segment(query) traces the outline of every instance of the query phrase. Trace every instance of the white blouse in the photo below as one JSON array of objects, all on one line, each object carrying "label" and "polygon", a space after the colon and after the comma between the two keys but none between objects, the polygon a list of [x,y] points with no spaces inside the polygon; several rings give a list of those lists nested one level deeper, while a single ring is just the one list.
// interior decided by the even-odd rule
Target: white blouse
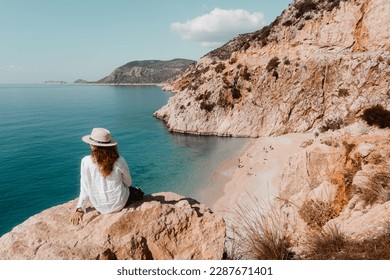
[{"label": "white blouse", "polygon": [[114,162],[113,171],[106,177],[104,177],[100,174],[98,166],[94,163],[90,155],[83,158],[81,162],[80,196],[77,204],[77,208],[82,208],[85,213],[86,210],[85,205],[88,199],[96,210],[103,214],[111,213],[119,211],[126,205],[129,195],[129,187],[132,183],[132,179],[130,173],[127,163],[123,157],[119,157],[115,163]]}]

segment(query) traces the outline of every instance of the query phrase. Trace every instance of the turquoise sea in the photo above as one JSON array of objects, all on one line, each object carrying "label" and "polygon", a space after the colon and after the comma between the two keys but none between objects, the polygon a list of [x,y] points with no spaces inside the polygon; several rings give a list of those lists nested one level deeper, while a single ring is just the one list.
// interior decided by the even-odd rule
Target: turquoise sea
[{"label": "turquoise sea", "polygon": [[40,211],[76,198],[79,192],[79,171],[81,158],[90,152],[88,145],[81,141],[82,136],[90,133],[93,127],[104,127],[109,129],[113,137],[119,142],[118,147],[121,154],[128,162],[135,186],[141,186],[146,193],[165,191],[171,191],[196,198],[200,188],[210,184],[212,175],[217,167],[244,146],[247,140],[236,138],[204,137],[169,133],[164,123],[152,117],[153,112],[166,103],[171,94],[153,86],[86,86],[69,84],[61,85],[34,84],[8,85],[2,84],[0,88],[0,216],[0,236],[9,231],[15,226]]}]

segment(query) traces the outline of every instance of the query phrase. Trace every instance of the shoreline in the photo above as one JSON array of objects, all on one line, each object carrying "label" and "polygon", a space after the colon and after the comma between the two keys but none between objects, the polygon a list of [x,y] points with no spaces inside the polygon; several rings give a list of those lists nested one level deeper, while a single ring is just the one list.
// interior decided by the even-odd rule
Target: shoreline
[{"label": "shoreline", "polygon": [[237,209],[237,205],[247,205],[254,201],[264,202],[264,206],[271,204],[275,198],[279,191],[280,177],[285,166],[292,155],[304,149],[301,145],[306,141],[314,138],[313,134],[305,133],[293,133],[280,136],[270,137],[262,137],[254,139],[247,144],[237,153],[232,157],[221,164],[215,171],[213,176],[211,185],[204,188],[199,192],[203,202],[207,205],[216,213],[220,215],[226,220],[232,217]]},{"label": "shoreline", "polygon": [[252,144],[255,139],[250,139],[248,144],[247,143],[230,157],[217,166],[212,175],[211,181],[207,186],[203,187],[198,191],[197,196],[201,202],[209,207],[214,211],[213,206],[217,200],[224,196],[225,192],[225,185],[231,181],[238,164],[237,158],[240,158],[245,152]]},{"label": "shoreline", "polygon": [[81,85],[102,86],[152,86],[163,87],[167,84],[165,83],[96,83],[90,82],[92,83],[71,83],[77,85]]}]

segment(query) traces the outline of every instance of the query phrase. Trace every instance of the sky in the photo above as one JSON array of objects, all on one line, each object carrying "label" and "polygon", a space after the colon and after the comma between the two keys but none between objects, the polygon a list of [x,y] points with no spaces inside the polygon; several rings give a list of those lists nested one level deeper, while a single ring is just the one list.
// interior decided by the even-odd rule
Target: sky
[{"label": "sky", "polygon": [[131,61],[152,59],[165,60],[180,58],[197,60],[212,50],[222,45],[239,34],[255,31],[270,23],[293,1],[290,0],[119,0],[0,0],[0,83],[39,83],[49,80],[72,82],[78,79],[94,81],[109,75],[114,69]]}]

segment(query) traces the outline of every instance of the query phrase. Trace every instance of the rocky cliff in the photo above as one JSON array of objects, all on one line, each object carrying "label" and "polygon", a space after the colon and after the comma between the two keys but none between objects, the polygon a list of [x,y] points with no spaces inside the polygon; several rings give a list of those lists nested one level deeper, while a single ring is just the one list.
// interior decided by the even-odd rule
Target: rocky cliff
[{"label": "rocky cliff", "polygon": [[256,32],[238,36],[220,48],[210,52],[165,88],[175,93],[166,106],[156,112],[155,116],[165,121],[169,129],[173,131],[198,134],[210,134],[228,136],[248,136],[253,137],[310,131],[335,124],[341,127],[355,122],[365,108],[379,104],[390,110],[390,17],[390,2],[386,0],[296,0],[271,24]]},{"label": "rocky cliff", "polygon": [[12,259],[16,260],[33,259],[39,260],[44,259],[66,260],[77,259],[160,259],[221,259],[224,253],[225,231],[225,224],[222,218],[215,216],[208,208],[194,200],[171,193],[158,193],[144,197],[143,201],[136,202],[116,214],[100,215],[94,208],[89,208],[80,225],[74,226],[70,223],[70,218],[75,208],[76,200],[46,210],[30,218],[0,238],[0,259]]},{"label": "rocky cliff", "polygon": [[[304,151],[293,155],[285,167],[281,181],[281,189],[273,208],[280,209],[280,225],[284,235],[290,237],[291,244],[298,253],[309,253],[308,244],[321,235],[327,235],[331,238],[343,237],[346,241],[359,243],[378,240],[375,247],[381,247],[379,237],[389,235],[390,201],[390,129],[379,129],[357,123],[340,130],[329,131],[314,140],[304,143],[307,147]],[[379,256],[374,254],[374,247],[369,251],[362,249],[360,257],[349,255],[345,249],[343,258],[360,258],[365,259],[386,258],[390,256],[389,246],[386,247],[385,255]],[[340,243],[337,253],[342,254],[343,248]],[[315,258],[327,258],[324,248],[323,256],[315,256]]]},{"label": "rocky cliff", "polygon": [[195,63],[195,61],[184,59],[172,59],[174,60],[166,61],[154,60],[136,61],[130,62],[122,66],[117,68],[108,76],[102,79],[93,83],[114,84],[158,84],[166,82],[169,80],[185,71],[191,64]]}]

